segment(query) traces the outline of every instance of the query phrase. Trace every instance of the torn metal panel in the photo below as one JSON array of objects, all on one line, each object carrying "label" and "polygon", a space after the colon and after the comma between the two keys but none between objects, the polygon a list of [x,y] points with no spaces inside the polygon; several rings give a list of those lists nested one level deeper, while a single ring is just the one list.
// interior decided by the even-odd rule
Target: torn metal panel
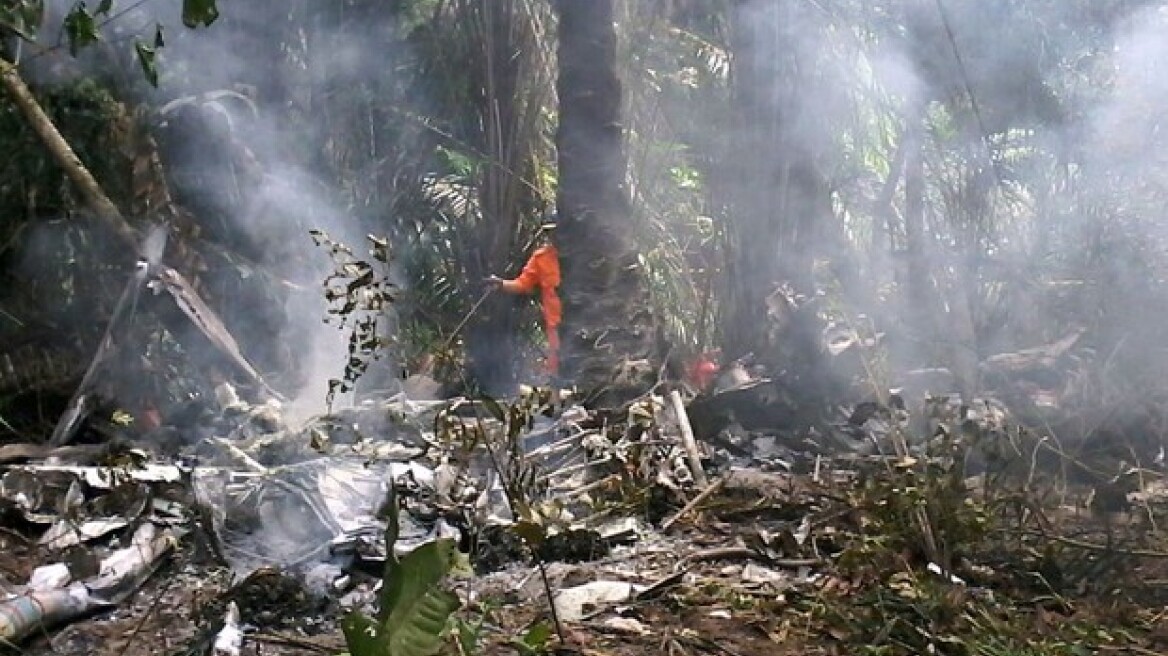
[{"label": "torn metal panel", "polygon": [[283,399],[281,395],[269,387],[260,374],[242,353],[238,344],[216,313],[205,303],[186,279],[179,272],[168,266],[160,265],[154,278],[150,281],[149,286],[156,294],[165,291],[172,297],[177,305],[191,321],[219,351],[223,353],[233,364],[272,399]]}]

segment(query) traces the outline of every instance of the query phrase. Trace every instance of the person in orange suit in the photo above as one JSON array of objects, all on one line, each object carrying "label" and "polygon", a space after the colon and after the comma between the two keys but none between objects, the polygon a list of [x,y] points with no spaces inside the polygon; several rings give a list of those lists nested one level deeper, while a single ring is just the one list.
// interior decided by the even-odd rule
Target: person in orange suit
[{"label": "person in orange suit", "polygon": [[487,282],[508,293],[525,295],[532,294],[538,288],[540,295],[540,302],[548,348],[546,367],[549,374],[554,378],[558,375],[560,342],[558,331],[562,317],[562,304],[557,292],[561,282],[561,275],[558,251],[553,240],[555,224],[548,223],[541,226],[537,238],[540,244],[531,255],[518,276],[513,279],[504,279],[494,275],[488,277]]}]

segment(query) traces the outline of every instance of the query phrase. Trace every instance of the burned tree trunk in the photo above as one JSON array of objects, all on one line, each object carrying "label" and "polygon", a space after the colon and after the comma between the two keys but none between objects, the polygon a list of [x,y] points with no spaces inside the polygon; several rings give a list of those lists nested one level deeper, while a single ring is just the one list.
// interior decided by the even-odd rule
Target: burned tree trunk
[{"label": "burned tree trunk", "polygon": [[829,151],[830,136],[815,104],[824,98],[814,76],[814,24],[801,4],[785,0],[778,2],[740,2],[735,5],[732,31],[732,135],[719,187],[730,219],[723,338],[726,355],[731,358],[751,354],[810,400],[826,396],[823,355],[814,306],[800,300],[814,298],[813,264],[827,242],[824,238],[832,217],[829,187],[815,154]]},{"label": "burned tree trunk", "polygon": [[628,226],[632,209],[624,187],[626,168],[620,112],[622,90],[616,72],[616,42],[612,0],[561,0],[557,5],[559,20],[558,76],[559,124],[556,140],[559,160],[559,247],[562,259],[564,314],[563,341],[564,345],[563,372],[593,401],[619,399],[643,389],[653,369],[647,361],[652,347],[652,322],[648,306],[646,282]]}]

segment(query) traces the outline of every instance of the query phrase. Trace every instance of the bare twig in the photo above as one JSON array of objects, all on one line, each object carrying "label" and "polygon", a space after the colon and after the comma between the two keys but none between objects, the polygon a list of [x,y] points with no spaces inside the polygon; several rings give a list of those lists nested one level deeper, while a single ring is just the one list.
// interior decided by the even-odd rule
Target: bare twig
[{"label": "bare twig", "polygon": [[661,526],[661,531],[666,531],[676,522],[695,508],[702,502],[718,491],[722,489],[725,483],[725,479],[720,478],[706,488],[672,516],[666,519]]},{"label": "bare twig", "polygon": [[[472,406],[477,427],[483,437],[483,443],[492,467],[500,479],[506,499],[513,515],[517,518],[522,517],[521,506],[520,499],[516,498],[513,483],[500,463],[494,449],[483,421],[478,404]],[[553,593],[543,557],[535,546],[530,544],[524,539],[524,543],[535,559],[549,607],[552,621],[561,644],[568,645],[567,636],[557,610]]]},{"label": "bare twig", "polygon": [[1102,645],[1096,645],[1093,647],[1103,652],[1110,652],[1126,654],[1134,654],[1142,656],[1160,656],[1161,652],[1159,652],[1131,645],[1116,646]]},{"label": "bare twig", "polygon": [[678,562],[676,568],[681,568],[691,563],[715,560],[754,560],[779,567],[795,568],[822,565],[826,563],[823,559],[813,558],[773,558],[757,550],[746,547],[721,547],[696,552],[689,555]]},{"label": "bare twig", "polygon": [[152,600],[146,611],[129,636],[119,652],[119,656],[124,656],[155,610],[159,605],[163,596],[171,587],[178,577],[171,576],[166,578],[166,580]]},{"label": "bare twig", "polygon": [[441,353],[447,351],[450,347],[468,321],[475,315],[481,306],[495,289],[488,287],[455,327],[440,349]]},{"label": "bare twig", "polygon": [[1087,551],[1099,552],[1131,557],[1159,559],[1168,559],[1168,552],[1137,549],[1125,549],[1107,545],[1083,541],[1059,535],[1041,534],[1042,536],[1062,544]]}]

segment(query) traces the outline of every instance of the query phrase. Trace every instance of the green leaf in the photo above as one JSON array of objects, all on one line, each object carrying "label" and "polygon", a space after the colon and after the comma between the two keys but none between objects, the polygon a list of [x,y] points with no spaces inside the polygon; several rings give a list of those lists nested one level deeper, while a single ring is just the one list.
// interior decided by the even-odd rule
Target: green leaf
[{"label": "green leaf", "polygon": [[481,400],[483,404],[495,419],[501,422],[506,422],[506,413],[499,402],[492,398],[484,395]]},{"label": "green leaf", "polygon": [[514,644],[522,654],[541,654],[546,652],[553,633],[550,624],[545,621],[541,621],[530,627]]},{"label": "green leaf", "polygon": [[81,49],[98,41],[100,37],[95,19],[87,10],[84,2],[77,2],[64,19],[64,26],[68,41],[71,55],[76,56]]},{"label": "green leaf", "polygon": [[30,41],[35,40],[37,34],[43,21],[45,8],[43,0],[32,0],[23,2],[15,6],[6,5],[1,12],[5,26],[13,30],[20,38]]},{"label": "green leaf", "polygon": [[528,519],[524,519],[514,523],[511,527],[512,532],[522,539],[529,547],[538,548],[547,540],[547,533],[545,527],[538,523]]},{"label": "green leaf", "polygon": [[200,25],[209,26],[219,17],[219,12],[217,8],[216,0],[183,0],[182,13],[182,22],[187,28],[194,29]]},{"label": "green leaf", "polygon": [[156,63],[156,52],[154,48],[141,42],[135,42],[135,49],[138,61],[144,75],[151,86],[158,87],[158,73]]},{"label": "green leaf", "polygon": [[457,549],[456,543],[450,539],[442,539],[424,544],[410,552],[394,569],[392,578],[386,581],[380,599],[384,619],[388,626],[401,626],[403,618],[410,616],[412,605],[416,603],[440,583],[450,570],[454,562]]},{"label": "green leaf", "polygon": [[386,582],[381,600],[383,612],[388,609],[389,613],[383,626],[389,654],[393,656],[432,656],[441,649],[445,627],[449,618],[461,605],[457,595],[438,587],[456,560],[457,546],[454,540],[444,539],[424,544],[408,554],[398,566],[392,579]]},{"label": "green leaf", "polygon": [[455,541],[447,539],[427,543],[411,552],[399,562],[393,553],[398,534],[398,514],[396,488],[391,484],[386,498],[387,526],[385,537],[388,550],[378,616],[375,620],[359,613],[351,613],[341,624],[351,656],[432,656],[441,650],[449,617],[461,606],[458,597],[438,586],[458,561],[459,553]]}]

